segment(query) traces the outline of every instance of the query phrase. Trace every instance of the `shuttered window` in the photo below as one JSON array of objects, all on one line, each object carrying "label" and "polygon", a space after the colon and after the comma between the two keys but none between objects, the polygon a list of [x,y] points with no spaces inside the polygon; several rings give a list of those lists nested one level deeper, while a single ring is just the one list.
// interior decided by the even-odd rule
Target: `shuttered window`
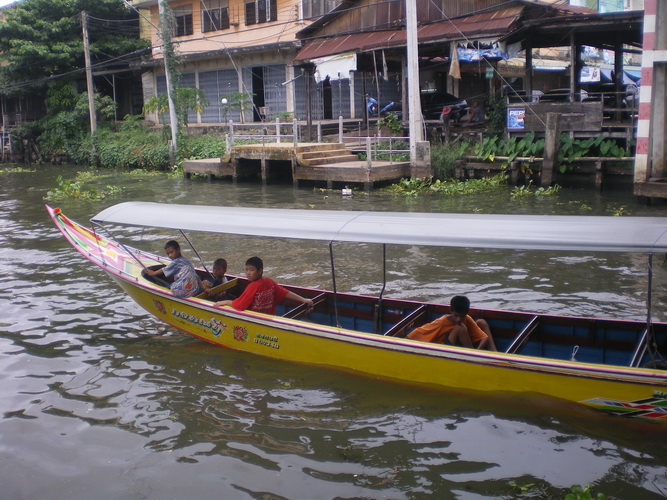
[{"label": "shuttered window", "polygon": [[201,8],[202,32],[206,32],[229,29],[228,0],[201,0]]},{"label": "shuttered window", "polygon": [[246,0],[245,5],[246,25],[250,25],[264,23],[277,20],[277,0]]},{"label": "shuttered window", "polygon": [[184,36],[193,34],[193,24],[192,5],[183,5],[185,6],[173,7],[173,13],[176,21],[175,36]]},{"label": "shuttered window", "polygon": [[329,12],[341,3],[341,0],[302,0],[303,12],[303,18],[306,19],[321,16]]}]

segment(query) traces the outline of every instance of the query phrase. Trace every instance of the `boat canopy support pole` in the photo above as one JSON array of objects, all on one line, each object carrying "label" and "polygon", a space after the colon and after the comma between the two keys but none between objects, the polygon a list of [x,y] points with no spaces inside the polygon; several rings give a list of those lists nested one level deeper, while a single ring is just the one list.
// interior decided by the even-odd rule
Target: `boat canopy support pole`
[{"label": "boat canopy support pole", "polygon": [[337,291],[335,275],[335,270],[333,248],[333,241],[329,241],[329,248],[331,268],[332,281],[334,304],[334,310],[336,325],[339,329],[341,327],[339,319],[339,315],[337,299]]},{"label": "boat canopy support pole", "polygon": [[[652,365],[656,365],[656,357],[658,354],[658,348],[652,323],[652,285],[653,263],[653,253],[648,253],[647,288],[647,317],[646,324],[647,322],[646,334],[647,332],[646,348],[650,356]],[[633,359],[638,356],[637,352],[631,361],[634,363],[639,363],[641,359]]]},{"label": "boat canopy support pole", "polygon": [[208,275],[212,278],[213,278],[213,276],[206,266],[203,260],[199,254],[194,246],[186,235],[183,230],[179,230],[184,239],[187,241],[190,246],[197,256],[201,264]]},{"label": "boat canopy support pole", "polygon": [[376,334],[382,334],[382,306],[383,296],[386,286],[386,244],[382,244],[383,254],[383,284],[378,298],[378,302],[375,308],[375,315],[374,328]]}]

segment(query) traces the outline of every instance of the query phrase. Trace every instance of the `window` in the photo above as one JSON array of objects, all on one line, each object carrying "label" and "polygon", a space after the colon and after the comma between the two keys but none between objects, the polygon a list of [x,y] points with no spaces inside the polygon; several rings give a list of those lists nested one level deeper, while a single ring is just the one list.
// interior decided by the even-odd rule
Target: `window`
[{"label": "window", "polygon": [[277,0],[246,0],[245,7],[246,25],[250,25],[268,22],[277,20]]},{"label": "window", "polygon": [[206,32],[229,29],[228,0],[201,0],[202,32]]},{"label": "window", "polygon": [[176,24],[176,31],[175,36],[184,36],[193,34],[193,26],[192,5],[184,5],[186,6],[173,7],[173,13],[175,18]]},{"label": "window", "polygon": [[341,3],[341,0],[302,0],[303,10],[303,19],[309,19],[315,17],[321,16],[328,13]]}]

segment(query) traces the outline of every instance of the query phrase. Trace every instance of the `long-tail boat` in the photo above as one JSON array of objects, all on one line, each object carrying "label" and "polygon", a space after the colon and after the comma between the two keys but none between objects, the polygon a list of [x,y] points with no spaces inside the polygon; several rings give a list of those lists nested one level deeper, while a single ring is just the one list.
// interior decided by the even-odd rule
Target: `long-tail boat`
[{"label": "long-tail boat", "polygon": [[[667,323],[651,320],[651,281],[653,253],[667,254],[667,218],[657,217],[499,215],[334,211],[250,208],[129,202],[109,207],[93,217],[88,228],[66,217],[61,210],[46,207],[57,227],[76,250],[110,276],[134,301],[161,321],[212,344],[293,362],[305,363],[432,389],[464,389],[543,394],[619,415],[667,422],[667,372],[663,354],[667,348]],[[417,341],[405,337],[412,329],[451,312],[448,305],[337,292],[335,279],[334,246],[341,241],[382,245],[386,256],[386,245],[418,245],[443,247],[641,253],[647,255],[648,284],[646,321],[590,318],[474,308],[470,315],[488,321],[499,352]],[[168,258],[126,245],[110,234],[109,226],[128,225],[182,231],[206,232],[264,237],[319,240],[330,246],[332,291],[284,285],[287,289],[314,301],[312,310],[302,305],[279,304],[276,316],[218,306],[204,295],[180,299],[171,293],[168,282],[148,276],[144,270],[166,265]],[[236,276],[215,291],[239,295],[247,283],[246,278]],[[207,269],[197,270],[203,278]]]}]

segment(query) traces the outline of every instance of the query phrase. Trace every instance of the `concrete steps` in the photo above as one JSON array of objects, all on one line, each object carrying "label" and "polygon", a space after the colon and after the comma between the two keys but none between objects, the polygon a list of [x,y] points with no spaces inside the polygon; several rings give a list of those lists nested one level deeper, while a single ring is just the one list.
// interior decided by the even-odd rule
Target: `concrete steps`
[{"label": "concrete steps", "polygon": [[328,165],[332,164],[348,162],[358,161],[358,157],[346,149],[343,143],[324,143],[317,144],[298,146],[295,151],[298,161],[301,165],[308,166]]}]

